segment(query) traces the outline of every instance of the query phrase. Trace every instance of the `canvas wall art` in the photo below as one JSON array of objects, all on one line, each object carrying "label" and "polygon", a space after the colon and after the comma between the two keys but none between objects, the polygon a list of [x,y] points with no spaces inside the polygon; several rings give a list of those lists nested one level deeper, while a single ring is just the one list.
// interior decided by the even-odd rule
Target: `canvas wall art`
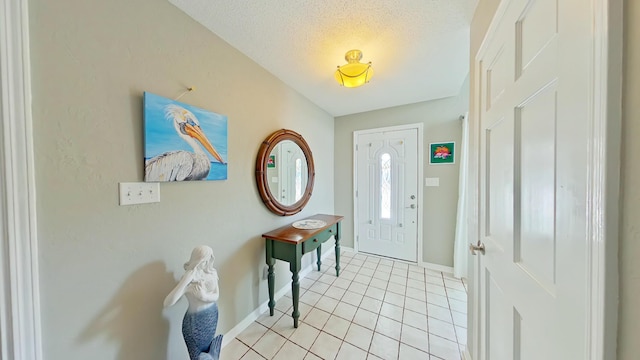
[{"label": "canvas wall art", "polygon": [[147,92],[144,92],[144,140],[145,181],[152,182],[209,180],[227,180],[227,146],[228,142],[227,121],[227,116],[193,106]]},{"label": "canvas wall art", "polygon": [[430,143],[430,164],[454,164],[455,156],[454,150],[455,146],[455,142],[443,142],[439,143]]}]

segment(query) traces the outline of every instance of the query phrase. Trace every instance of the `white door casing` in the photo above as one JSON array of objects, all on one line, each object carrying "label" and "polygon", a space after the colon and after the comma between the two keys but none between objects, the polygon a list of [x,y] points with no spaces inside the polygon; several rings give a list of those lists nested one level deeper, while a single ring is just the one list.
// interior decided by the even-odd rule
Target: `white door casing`
[{"label": "white door casing", "polygon": [[414,262],[418,262],[418,250],[419,213],[421,194],[419,194],[418,175],[419,164],[418,157],[420,152],[418,148],[419,128],[409,128],[373,129],[365,133],[361,132],[354,133],[355,155],[355,213],[357,247],[358,251]]},{"label": "white door casing", "polygon": [[31,107],[30,63],[28,21],[29,17],[28,0],[0,0],[0,138],[0,232],[0,334],[0,359],[42,359],[37,239],[36,227],[35,185]]},{"label": "white door casing", "polygon": [[590,200],[607,190],[590,182],[593,174],[606,167],[606,159],[594,153],[594,143],[606,138],[596,127],[606,121],[594,114],[594,47],[593,28],[594,8],[578,0],[505,0],[500,6],[476,60],[479,89],[480,155],[479,213],[480,239],[486,245],[486,254],[477,257],[479,286],[476,293],[480,316],[479,341],[474,358],[495,360],[506,359],[601,359],[590,343],[603,341],[594,332],[599,320],[590,319],[596,305],[590,300],[593,295],[592,272],[594,264],[592,249],[596,240],[590,228],[598,211]]}]

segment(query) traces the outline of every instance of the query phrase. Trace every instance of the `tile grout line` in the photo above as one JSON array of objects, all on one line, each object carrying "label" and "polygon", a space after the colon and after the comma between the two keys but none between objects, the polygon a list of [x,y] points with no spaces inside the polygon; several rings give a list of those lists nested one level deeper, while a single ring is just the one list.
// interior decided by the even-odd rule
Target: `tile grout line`
[{"label": "tile grout line", "polygon": [[[301,302],[310,307],[309,312],[315,309],[328,314],[329,318],[323,324],[322,329],[319,329],[313,325],[304,323],[317,330],[318,334],[309,348],[313,347],[321,333],[328,335],[341,342],[333,359],[339,354],[345,343],[357,349],[363,349],[345,340],[346,336],[354,325],[362,326],[354,321],[355,315],[359,310],[366,311],[370,310],[361,307],[366,298],[376,303],[380,302],[380,309],[371,313],[376,314],[376,320],[373,329],[364,328],[372,332],[372,334],[368,349],[364,352],[368,355],[376,355],[370,352],[375,334],[386,338],[398,342],[397,355],[398,359],[400,356],[400,348],[404,345],[409,347],[418,351],[422,350],[402,341],[403,328],[406,326],[415,329],[422,330],[404,322],[404,316],[407,310],[407,298],[409,298],[414,302],[423,302],[422,297],[416,299],[415,290],[422,290],[409,285],[410,273],[421,273],[424,285],[424,296],[426,328],[427,344],[428,351],[426,353],[435,358],[436,356],[431,353],[431,343],[429,339],[432,335],[445,340],[453,342],[451,340],[429,332],[430,328],[429,320],[430,319],[428,305],[440,306],[429,302],[429,294],[434,295],[438,295],[427,290],[427,277],[434,274],[427,274],[426,268],[419,272],[412,268],[410,264],[406,264],[395,261],[391,261],[391,266],[386,262],[383,263],[384,258],[378,258],[375,268],[369,267],[371,264],[367,259],[372,258],[361,254],[356,254],[347,261],[344,268],[346,272],[346,265],[356,260],[356,264],[351,264],[354,268],[348,268],[348,271],[354,274],[350,279],[346,279],[349,283],[347,289],[334,286],[335,282],[338,278],[332,280],[331,285],[319,280],[325,275],[329,273],[329,269],[324,270],[314,279],[309,279],[308,286],[305,293],[311,291],[320,297],[313,305]],[[458,329],[453,319],[453,311],[449,295],[449,290],[460,290],[454,287],[448,287],[444,272],[438,272],[438,278],[440,278],[444,291],[448,307],[448,311],[454,331],[455,343],[459,354],[461,345],[459,341]],[[345,339],[341,339],[334,335],[323,330],[326,326],[331,316],[335,316],[349,323],[345,333]],[[381,317],[392,321],[396,321],[400,323],[400,332],[398,340],[384,334],[376,331],[378,327]],[[269,327],[257,322],[268,330],[260,336],[254,345],[261,341],[268,332],[272,331],[277,335],[284,338],[286,342],[275,352],[274,357],[279,353],[288,341],[306,351],[306,355],[311,354],[317,356],[317,354],[290,339],[293,334],[293,332],[287,337],[281,334],[273,328],[280,320],[279,318]],[[340,304],[346,304],[352,306],[356,309],[354,314],[351,320],[336,314],[336,310]],[[396,319],[382,314],[381,311],[384,304],[392,305],[401,309],[401,319]],[[316,306],[321,298],[325,296],[336,302],[336,306],[334,306],[330,312]],[[379,266],[383,265],[391,267],[391,272],[385,280],[375,276]],[[402,296],[402,306],[398,306],[385,301],[387,294],[393,294]],[[357,306],[343,300],[348,291],[357,294],[360,298]],[[369,289],[375,289],[385,291],[381,299],[368,295]],[[395,291],[388,290],[391,283],[403,286],[403,294],[399,294]],[[249,349],[243,353],[242,358],[251,350],[257,353],[260,357],[264,358],[264,356],[256,351],[253,347],[238,339],[238,341]],[[375,278],[386,282],[385,288],[381,289],[377,286],[371,284]],[[340,289],[341,293],[337,299],[334,291],[332,296],[326,295],[327,292],[334,287]],[[348,289],[355,283],[361,285],[364,289],[358,290],[364,292],[363,294]],[[391,281],[392,276],[404,277],[402,284],[395,281]],[[317,293],[316,289],[312,289],[315,285],[320,283],[324,284],[319,288],[325,291]],[[465,293],[467,293],[465,284],[462,281],[462,287]],[[286,311],[279,316],[281,318],[288,314]],[[446,277],[449,281],[458,279]],[[406,292],[413,292],[414,294],[408,296]],[[360,273],[364,269],[368,270],[364,273]],[[374,274],[368,274],[372,269]],[[354,280],[359,275],[359,281]],[[364,279],[367,283],[360,282]],[[398,273],[403,273],[403,275],[398,275]],[[368,262],[370,265],[365,267]]]},{"label": "tile grout line", "polygon": [[427,283],[427,278],[428,276],[426,271],[425,270],[424,279],[425,287],[426,317],[426,326],[427,348],[427,353],[429,353],[431,358],[431,352],[432,354],[431,347],[430,336],[429,327],[430,329],[429,320],[429,305],[428,307],[429,301],[429,296],[427,293],[426,285]]},{"label": "tile grout line", "polygon": [[[445,288],[445,292],[447,295],[447,301],[449,305],[450,314],[451,316],[453,325],[454,333],[456,339],[456,343],[458,347],[459,352],[460,350],[460,343],[458,334],[458,330],[456,328],[455,322],[453,318],[453,310],[451,307],[451,302],[449,296],[449,290],[450,290],[446,285],[446,281],[444,282]],[[463,286],[464,288],[464,283]]]}]

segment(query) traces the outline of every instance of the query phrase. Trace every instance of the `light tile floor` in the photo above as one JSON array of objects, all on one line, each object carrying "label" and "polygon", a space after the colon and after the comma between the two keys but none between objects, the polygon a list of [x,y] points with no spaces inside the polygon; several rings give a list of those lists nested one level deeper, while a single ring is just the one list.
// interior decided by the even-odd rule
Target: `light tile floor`
[{"label": "light tile floor", "polygon": [[267,311],[222,350],[222,360],[275,359],[297,360],[322,359],[354,360],[363,359],[407,360],[418,359],[460,359],[466,343],[466,312],[467,294],[466,283],[446,273],[437,272],[403,262],[344,251],[340,258],[341,272],[340,278],[335,276],[335,258],[330,256],[323,261],[321,272],[313,271],[300,281],[300,320],[298,329],[293,328],[291,292],[277,301],[274,317]]}]

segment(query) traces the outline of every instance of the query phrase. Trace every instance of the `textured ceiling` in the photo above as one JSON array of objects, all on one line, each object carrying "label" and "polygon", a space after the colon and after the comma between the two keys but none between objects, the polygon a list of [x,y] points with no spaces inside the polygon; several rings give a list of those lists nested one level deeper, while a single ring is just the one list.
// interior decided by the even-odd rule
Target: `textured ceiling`
[{"label": "textured ceiling", "polygon": [[[332,115],[339,116],[457,95],[469,69],[469,22],[477,0],[326,0],[318,1],[270,0],[266,1],[230,0],[168,0],[173,4],[277,77]],[[338,85],[334,78],[336,66],[345,64],[344,55],[349,49],[360,49],[363,53],[362,63],[371,61],[375,74],[370,83],[358,88],[345,88]]]}]

